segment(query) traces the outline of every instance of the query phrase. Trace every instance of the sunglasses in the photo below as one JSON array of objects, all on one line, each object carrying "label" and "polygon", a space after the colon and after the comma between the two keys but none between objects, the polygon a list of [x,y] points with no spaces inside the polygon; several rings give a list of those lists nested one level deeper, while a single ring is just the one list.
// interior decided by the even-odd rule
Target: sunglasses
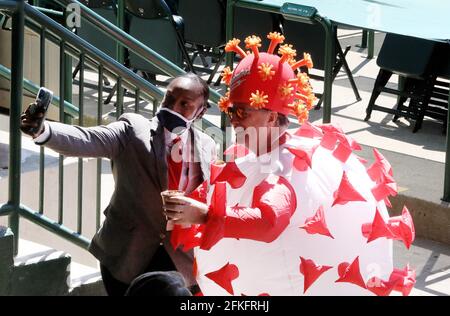
[{"label": "sunglasses", "polygon": [[259,111],[269,111],[266,109],[259,109],[243,108],[231,107],[227,109],[227,114],[230,120],[232,120],[234,116],[235,117],[239,119],[246,119],[249,115],[250,112]]}]

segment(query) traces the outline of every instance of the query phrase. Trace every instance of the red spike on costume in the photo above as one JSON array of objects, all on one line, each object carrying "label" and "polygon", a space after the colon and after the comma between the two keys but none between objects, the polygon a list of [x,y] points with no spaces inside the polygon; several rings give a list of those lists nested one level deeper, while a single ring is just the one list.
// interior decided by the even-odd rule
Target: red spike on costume
[{"label": "red spike on costume", "polygon": [[320,265],[315,264],[313,260],[309,259],[305,259],[302,257],[300,257],[301,263],[299,268],[300,272],[300,273],[304,275],[304,288],[303,293],[305,293],[308,289],[321,275],[333,267],[330,266]]},{"label": "red spike on costume", "polygon": [[416,274],[414,270],[410,269],[409,265],[408,265],[402,270],[398,269],[394,269],[388,281],[394,284],[394,290],[402,293],[403,296],[408,296],[413,288],[416,281]]},{"label": "red spike on costume", "polygon": [[331,133],[325,133],[323,137],[322,138],[320,145],[324,148],[330,150],[334,150],[335,147],[337,142],[337,136]]},{"label": "red spike on costume", "polygon": [[391,282],[382,280],[377,277],[372,277],[367,283],[366,285],[367,289],[378,296],[389,296],[390,294],[394,289],[394,284]]},{"label": "red spike on costume", "polygon": [[240,40],[235,38],[234,38],[228,42],[225,47],[225,52],[234,52],[240,55],[242,57],[240,58],[245,58],[247,56],[246,52],[239,47]]},{"label": "red spike on costume", "polygon": [[402,211],[402,215],[390,218],[387,225],[397,240],[402,240],[408,250],[415,238],[415,230],[413,220],[411,215],[405,205]]},{"label": "red spike on costume", "polygon": [[311,58],[311,55],[307,53],[304,53],[304,58],[301,60],[291,65],[292,69],[295,70],[301,67],[307,66],[306,67],[309,69],[313,68],[313,62]]},{"label": "red spike on costume", "polygon": [[305,224],[299,228],[303,229],[309,234],[318,234],[330,237],[330,238],[334,239],[327,226],[325,219],[324,211],[323,206],[320,206],[315,215],[306,219]]},{"label": "red spike on costume", "polygon": [[259,58],[259,47],[261,47],[261,38],[257,37],[259,36],[251,35],[253,36],[248,36],[245,40],[246,47],[247,49],[251,49],[256,58]]},{"label": "red spike on costume", "polygon": [[355,257],[357,258],[350,264],[346,263],[341,263],[338,267],[338,271],[340,278],[334,282],[338,283],[341,282],[351,283],[359,286],[366,289],[366,286],[364,281],[360,272],[359,261],[359,257]]},{"label": "red spike on costume", "polygon": [[219,110],[225,113],[228,113],[228,109],[231,105],[231,102],[229,98],[229,92],[228,92],[224,95],[226,96],[221,97],[218,103]]},{"label": "red spike on costume", "polygon": [[346,135],[340,127],[338,127],[331,125],[326,124],[319,126],[321,128],[325,135],[330,133],[334,135],[340,142],[348,147],[353,150],[358,151],[362,149],[360,145],[352,138],[351,137]]},{"label": "red spike on costume", "polygon": [[371,179],[376,182],[376,186],[372,190],[375,199],[378,201],[384,200],[388,207],[392,207],[390,202],[387,196],[396,196],[398,191],[397,185],[393,177],[392,167],[389,163],[378,150],[374,149],[375,162],[366,170]]},{"label": "red spike on costume", "polygon": [[357,156],[357,158],[362,164],[366,164],[369,162],[367,160],[361,157]]},{"label": "red spike on costume", "polygon": [[322,138],[323,136],[321,129],[308,122],[306,122],[298,129],[297,130],[295,134],[297,136],[311,138]]},{"label": "red spike on costume", "polygon": [[244,174],[240,171],[235,162],[230,162],[220,165],[211,165],[211,176],[210,183],[213,184],[224,181],[229,183],[230,186],[234,189],[241,187],[245,182],[247,178]]},{"label": "red spike on costume", "polygon": [[201,240],[202,234],[204,227],[200,225],[192,225],[188,228],[184,228],[180,225],[175,225],[171,233],[171,237],[170,241],[173,248],[175,250],[182,245],[183,245],[182,251],[186,252],[201,244]]},{"label": "red spike on costume", "polygon": [[393,217],[389,219],[387,223],[383,220],[377,208],[373,223],[362,224],[362,230],[363,236],[368,238],[368,243],[379,238],[384,238],[400,240],[404,243],[407,249],[409,249],[415,237],[415,231],[413,221],[408,209],[405,206],[402,213],[402,216]]},{"label": "red spike on costume", "polygon": [[234,291],[231,282],[239,277],[239,270],[237,266],[233,264],[227,263],[227,264],[218,270],[206,274],[204,275],[213,281],[224,289],[229,293],[234,296]]},{"label": "red spike on costume", "polygon": [[374,156],[376,161],[369,167],[367,171],[371,179],[377,183],[394,182],[392,168],[389,162],[385,158],[377,149],[373,149]]},{"label": "red spike on costume", "polygon": [[337,159],[343,163],[345,163],[351,155],[352,154],[352,150],[348,147],[344,145],[341,143],[339,143],[339,144],[335,150],[333,152],[333,156]]},{"label": "red spike on costume", "polygon": [[279,62],[280,63],[288,62],[290,59],[295,57],[296,55],[296,50],[292,48],[292,45],[286,44],[284,45],[283,45],[279,48],[278,52],[281,56],[281,58]]},{"label": "red spike on costume", "polygon": [[378,210],[377,208],[376,210],[374,218],[374,219],[372,223],[363,224],[362,227],[362,232],[363,236],[367,238],[367,243],[368,243],[375,240],[379,238],[393,238],[394,236],[383,219]]},{"label": "red spike on costume", "polygon": [[229,66],[226,66],[222,71],[221,77],[222,77],[221,81],[225,83],[225,84],[229,86],[230,85],[233,74],[233,72]]},{"label": "red spike on costume", "polygon": [[208,187],[208,181],[206,180],[193,191],[188,195],[187,196],[203,203],[206,203]]},{"label": "red spike on costume", "polygon": [[358,192],[353,186],[350,182],[345,171],[344,171],[340,185],[337,191],[334,192],[334,199],[335,199],[332,205],[333,206],[337,204],[344,205],[349,202],[356,201],[366,201]]},{"label": "red spike on costume", "polygon": [[282,44],[284,42],[285,38],[284,36],[277,32],[272,32],[267,35],[267,38],[271,40],[267,53],[272,54],[274,54],[273,53],[275,49],[278,44]]},{"label": "red spike on costume", "polygon": [[313,152],[311,151],[304,150],[300,148],[287,148],[295,157],[293,163],[295,168],[299,171],[307,171],[309,167],[310,168],[311,168],[311,164]]},{"label": "red spike on costume", "polygon": [[376,201],[381,201],[386,199],[387,197],[392,196],[396,196],[397,194],[397,184],[394,182],[388,182],[386,183],[380,183],[376,184],[374,188],[371,190],[373,194]]}]

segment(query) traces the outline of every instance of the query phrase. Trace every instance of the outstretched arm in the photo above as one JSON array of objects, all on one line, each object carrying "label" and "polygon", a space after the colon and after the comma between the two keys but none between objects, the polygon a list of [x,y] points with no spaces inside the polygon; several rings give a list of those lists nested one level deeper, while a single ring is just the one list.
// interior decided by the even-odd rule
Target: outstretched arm
[{"label": "outstretched arm", "polygon": [[[54,122],[44,122],[43,129],[37,134],[29,135],[34,138],[35,143],[39,145],[44,145],[63,155],[81,157],[100,157],[111,158],[117,155],[121,152],[128,142],[132,127],[127,115],[123,115],[118,121],[105,126],[99,126],[86,128]],[[21,118],[21,126],[29,126],[34,123],[25,112]]]}]

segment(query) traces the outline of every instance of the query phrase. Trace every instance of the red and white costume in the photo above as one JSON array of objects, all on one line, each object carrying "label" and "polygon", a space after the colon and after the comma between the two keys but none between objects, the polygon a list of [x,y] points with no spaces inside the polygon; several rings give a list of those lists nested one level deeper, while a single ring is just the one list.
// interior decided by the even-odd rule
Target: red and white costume
[{"label": "red and white costume", "polygon": [[[392,177],[392,170],[389,164],[379,152],[375,151],[375,161],[368,169],[354,151],[360,149],[358,144],[339,129],[331,125],[314,126],[306,122],[294,133],[282,135],[281,145],[268,153],[257,157],[251,151],[225,165],[212,165],[211,176],[192,196],[209,204],[206,224],[183,228],[176,226],[172,234],[172,242],[175,247],[183,246],[185,250],[194,248],[195,260],[194,272],[203,295],[371,295],[388,295],[395,290],[407,296],[415,283],[415,273],[408,266],[403,269],[394,269],[393,264],[392,239],[402,240],[408,249],[414,238],[414,229],[411,217],[405,207],[402,217],[390,218],[386,209],[389,195],[396,195],[396,185]],[[305,102],[292,101],[288,104],[281,97],[277,106],[269,100],[266,107],[283,113],[282,106],[302,118],[309,107]],[[247,73],[251,74],[258,65],[274,57],[255,53],[245,57],[232,76],[245,81],[245,76],[239,75],[243,70],[246,59],[251,59]],[[231,94],[222,104],[226,108],[240,92],[233,91],[233,80]],[[286,71],[280,63],[272,76]],[[274,89],[267,94],[269,98],[282,90]],[[292,89],[292,93],[301,90],[298,86]],[[284,78],[277,81],[282,86]],[[293,73],[287,76],[297,78]],[[238,83],[234,88],[240,90]]]}]

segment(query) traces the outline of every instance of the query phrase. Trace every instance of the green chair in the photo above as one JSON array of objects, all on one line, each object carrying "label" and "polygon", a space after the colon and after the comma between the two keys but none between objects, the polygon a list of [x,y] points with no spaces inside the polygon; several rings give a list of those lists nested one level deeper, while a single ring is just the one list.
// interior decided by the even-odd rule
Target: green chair
[{"label": "green chair", "polygon": [[[189,49],[193,52],[192,57],[192,63],[199,56],[203,64],[203,68],[198,68],[199,70],[210,74],[207,83],[209,84],[213,79],[224,59],[225,55],[224,48],[225,44],[226,0],[178,0],[177,13],[183,18],[185,27],[184,37]],[[208,56],[215,60],[215,66],[213,70],[209,70],[210,64],[205,60]]]},{"label": "green chair", "polygon": [[[322,26],[318,24],[306,24],[293,21],[285,20],[283,24],[284,33],[289,44],[292,44],[297,51],[298,58],[300,59],[304,51],[311,54],[315,70],[325,70],[325,32]],[[342,67],[348,77],[356,99],[360,101],[361,99],[351,71],[346,60],[346,56],[351,47],[349,46],[343,51],[337,37],[337,29],[334,28],[333,36],[335,43],[334,51],[332,52],[333,60],[332,79],[333,83]],[[320,98],[315,109],[319,109],[323,101],[323,94],[319,93],[315,94]],[[324,80],[324,76],[321,76],[310,74],[310,77],[317,80]],[[303,70],[306,72],[309,70],[305,69]]]},{"label": "green chair", "polygon": [[[82,20],[82,24],[76,31],[77,35],[106,54],[116,60],[117,55],[116,42],[107,36],[101,31],[86,21]],[[81,0],[80,2],[111,23],[115,25],[117,24],[117,8],[115,0]],[[109,104],[116,90],[116,85],[111,90],[107,98],[104,100],[104,104]],[[80,64],[78,63],[73,72],[73,79],[75,79],[80,69]],[[110,83],[106,76],[103,79],[105,86],[110,86]]]},{"label": "green chair", "polygon": [[[84,39],[88,42],[96,47],[112,58],[116,59],[116,54],[117,54],[115,41],[111,39],[102,32],[93,26],[88,22],[82,20],[81,27],[77,29],[77,35]],[[115,25],[117,24],[117,9],[116,4],[114,0],[81,0],[80,2],[111,23]]]},{"label": "green chair", "polygon": [[278,32],[283,33],[282,26],[282,19],[280,15],[267,12],[253,10],[251,9],[236,7],[234,11],[233,37],[240,39],[243,42],[247,36],[254,35],[259,36],[262,40],[262,46],[260,50],[264,51],[268,49],[270,42],[266,36],[271,32],[277,31]]},{"label": "green chair", "polygon": [[[163,0],[125,0],[126,11],[129,17],[129,22],[128,29],[130,35],[138,40],[164,57],[185,70],[194,72],[193,66],[186,49],[184,37],[184,30],[183,19],[173,13],[167,3]],[[160,70],[136,54],[130,51],[129,54],[129,66],[137,71],[141,71],[144,77],[149,80],[154,80],[157,74],[164,74]]]},{"label": "green chair", "polygon": [[[440,68],[441,60],[439,57],[438,44],[433,41],[405,36],[392,34],[387,34],[380,51],[377,61],[380,70],[375,82],[371,98],[367,107],[365,121],[370,119],[372,111],[377,110],[395,115],[392,121],[396,121],[399,117],[403,117],[415,120],[413,132],[417,132],[421,128],[424,116],[427,116],[446,122],[446,117],[447,109],[443,107],[439,108],[435,107],[430,107],[430,103],[435,87],[438,74],[437,70]],[[382,92],[397,96],[397,102],[394,108],[385,107],[375,104],[376,100]],[[389,79],[394,73],[404,78],[404,84],[395,89],[386,87]],[[404,105],[408,99],[410,100],[408,105]]]}]

